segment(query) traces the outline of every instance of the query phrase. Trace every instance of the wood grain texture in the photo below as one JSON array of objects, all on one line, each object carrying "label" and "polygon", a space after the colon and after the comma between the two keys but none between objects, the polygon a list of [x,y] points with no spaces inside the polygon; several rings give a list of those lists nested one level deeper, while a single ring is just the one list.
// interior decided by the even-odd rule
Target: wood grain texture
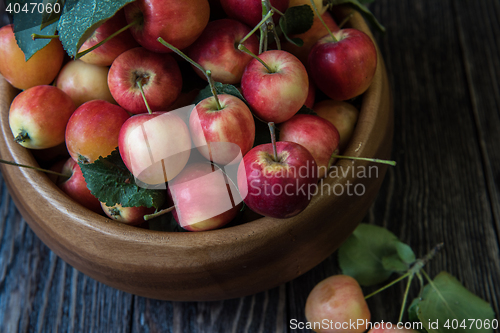
[{"label": "wood grain texture", "polygon": [[[386,34],[375,34],[386,62],[394,93],[395,121],[393,157],[398,163],[398,167],[389,169],[377,199],[364,221],[387,227],[422,256],[437,243],[445,241],[445,248],[426,268],[432,277],[444,269],[452,273],[469,289],[491,303],[498,317],[500,313],[499,223],[500,151],[500,90],[498,81],[500,77],[500,4],[497,0],[463,1],[444,0],[438,1],[378,0],[369,7],[388,30]],[[51,329],[59,326],[59,331],[106,332],[308,332],[288,329],[289,319],[305,320],[303,312],[306,297],[315,284],[327,276],[340,272],[335,254],[310,271],[289,283],[254,296],[219,302],[190,302],[186,303],[155,301],[118,292],[66,267],[64,293],[52,288],[61,281],[63,264],[37,239],[18,214],[3,185],[1,189],[0,252],[0,331],[56,331]],[[368,300],[374,320],[396,321],[404,289],[403,284],[399,284]],[[45,302],[48,293],[58,295]],[[416,295],[418,288],[412,288],[412,296]]]}]

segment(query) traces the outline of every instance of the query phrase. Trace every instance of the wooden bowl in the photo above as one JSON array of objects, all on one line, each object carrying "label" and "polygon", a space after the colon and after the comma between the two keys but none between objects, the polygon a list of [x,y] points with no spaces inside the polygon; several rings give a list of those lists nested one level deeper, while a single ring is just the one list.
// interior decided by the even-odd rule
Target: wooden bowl
[{"label": "wooden bowl", "polygon": [[[361,183],[366,190],[363,196],[336,195],[325,193],[314,197],[307,209],[297,216],[289,219],[260,218],[248,223],[214,231],[177,233],[153,231],[121,224],[87,210],[66,197],[43,173],[28,169],[2,165],[1,171],[17,207],[34,232],[46,245],[66,262],[85,274],[105,284],[130,293],[157,299],[183,301],[202,301],[235,298],[266,290],[291,280],[308,271],[333,253],[352,232],[365,215],[380,188],[387,166],[377,165],[378,177],[357,178],[350,172],[343,177],[325,179],[325,184],[347,188],[348,182],[354,186]],[[352,141],[345,154],[366,157],[389,158],[393,131],[392,99],[384,63],[379,51],[378,66],[372,85],[364,95],[359,119]],[[1,131],[0,158],[23,164],[38,165],[31,152],[14,142],[8,123],[9,106],[17,91],[0,78],[0,91]],[[341,160],[336,166],[343,169],[376,166],[372,163]],[[356,12],[349,25],[366,32],[373,38],[362,17]],[[352,9],[342,8],[337,13],[341,17],[348,15]]]}]

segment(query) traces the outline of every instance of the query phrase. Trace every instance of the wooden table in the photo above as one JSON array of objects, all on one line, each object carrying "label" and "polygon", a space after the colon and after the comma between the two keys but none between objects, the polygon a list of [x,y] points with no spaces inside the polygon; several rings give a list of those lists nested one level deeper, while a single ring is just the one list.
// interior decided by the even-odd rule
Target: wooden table
[{"label": "wooden table", "polygon": [[[432,277],[444,269],[455,276],[471,291],[491,303],[496,313],[500,312],[500,131],[500,2],[496,0],[471,1],[467,0],[378,0],[369,7],[387,28],[387,34],[375,33],[387,65],[394,92],[395,122],[393,157],[399,165],[389,170],[378,198],[364,221],[386,227],[411,246],[418,256],[422,256],[438,243],[445,242],[445,248],[426,268]],[[131,332],[303,332],[289,329],[290,319],[305,321],[304,306],[306,298],[313,286],[326,277],[340,272],[335,254],[306,274],[280,287],[248,297],[217,302],[183,303],[151,300],[125,293],[103,285],[78,272],[53,254],[33,233],[17,211],[2,180],[0,180],[0,331]],[[374,321],[397,321],[404,284],[399,284],[368,300]],[[411,298],[419,292],[416,288],[411,291]]]}]

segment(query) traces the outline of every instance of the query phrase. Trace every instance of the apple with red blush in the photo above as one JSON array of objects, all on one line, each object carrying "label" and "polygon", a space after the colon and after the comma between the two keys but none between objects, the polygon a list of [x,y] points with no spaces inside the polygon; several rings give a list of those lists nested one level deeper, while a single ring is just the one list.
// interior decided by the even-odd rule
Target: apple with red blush
[{"label": "apple with red blush", "polygon": [[315,104],[313,108],[317,115],[331,122],[337,129],[339,131],[340,137],[339,147],[340,151],[344,151],[350,141],[354,131],[357,120],[358,120],[359,112],[353,105],[343,101],[325,100]]},{"label": "apple with red blush", "polygon": [[[238,44],[251,30],[248,26],[238,21],[231,19],[221,19],[209,23],[201,35],[189,48],[187,55],[206,70],[211,70],[213,80],[219,82],[226,84],[236,84],[240,82],[246,65],[252,60],[251,56],[238,49]],[[242,44],[253,53],[258,53],[259,47],[259,43],[256,36],[252,35]],[[198,75],[205,79],[206,75],[205,72],[200,72],[197,68],[193,66]]]},{"label": "apple with red blush", "polygon": [[182,86],[182,74],[176,61],[171,55],[152,52],[142,47],[138,47],[124,52],[115,59],[109,71],[107,81],[111,94],[121,107],[134,114],[149,112],[144,101],[139,84],[140,83],[150,108],[154,111],[166,111],[170,105],[174,103],[180,94]]}]

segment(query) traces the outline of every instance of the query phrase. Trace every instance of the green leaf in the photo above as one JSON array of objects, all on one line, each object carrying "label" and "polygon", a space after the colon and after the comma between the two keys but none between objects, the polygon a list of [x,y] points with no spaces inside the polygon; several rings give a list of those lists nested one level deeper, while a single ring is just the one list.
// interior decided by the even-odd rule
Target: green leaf
[{"label": "green leaf", "polygon": [[134,0],[67,0],[63,13],[60,18],[58,24],[59,35],[64,48],[70,56],[74,57],[80,47],[96,28],[106,20],[114,15],[120,9],[127,4]]},{"label": "green leaf", "polygon": [[[418,310],[418,303],[420,300],[420,298],[415,298],[410,305],[408,309],[408,318],[410,322],[418,322],[420,321],[417,314]],[[422,333],[426,333],[427,332],[426,330],[422,328],[417,330]]]},{"label": "green leaf", "polygon": [[314,13],[309,5],[303,5],[301,6],[297,6],[291,7],[287,9],[283,16],[280,17],[279,24],[280,29],[283,34],[288,41],[293,44],[297,46],[302,47],[304,43],[302,39],[298,38],[293,38],[289,36],[296,35],[304,33],[312,27],[314,18]]},{"label": "green leaf", "polygon": [[38,5],[43,3],[45,8],[44,0],[20,0],[9,2],[13,5],[18,2],[21,10],[13,15],[13,28],[17,43],[25,55],[25,61],[29,60],[36,52],[46,46],[51,40],[49,39],[32,39],[32,34],[47,35],[55,35],[57,24],[57,20],[50,24],[44,24],[45,27],[42,30],[43,18],[43,14],[38,11]]},{"label": "green leaf", "polygon": [[[244,97],[243,96],[240,92],[235,86],[228,84],[223,84],[219,82],[215,82],[214,86],[217,93],[218,94],[228,94],[237,97],[247,104],[248,104]],[[206,98],[214,96],[213,95],[211,89],[209,85],[207,85],[204,89],[203,88],[195,99],[193,103],[197,104]]]},{"label": "green leaf", "polygon": [[395,272],[405,272],[408,270],[408,266],[403,262],[397,254],[393,254],[395,255],[387,256],[382,258],[382,264],[385,270]]},{"label": "green leaf", "polygon": [[380,31],[384,32],[386,31],[385,27],[380,24],[379,22],[371,12],[364,4],[367,4],[373,2],[373,0],[328,0],[329,3],[333,5],[337,5],[346,4],[361,12],[362,15],[370,22],[377,27]]},{"label": "green leaf", "polygon": [[42,16],[42,23],[41,25],[42,29],[52,24],[57,23],[57,22],[62,14],[65,3],[65,0],[42,0],[45,4],[46,8],[52,8],[50,11],[48,10],[43,11]]},{"label": "green leaf", "polygon": [[410,246],[404,243],[398,241],[395,245],[399,258],[405,263],[409,265],[414,263],[416,261],[416,257],[413,251]]},{"label": "green leaf", "polygon": [[[400,242],[394,234],[384,228],[367,224],[360,224],[358,227],[339,249],[339,263],[343,273],[353,277],[363,286],[371,286],[385,281],[392,273],[401,271],[399,265],[394,263],[394,261],[391,257],[398,254],[397,247]],[[384,266],[384,257],[386,262]],[[399,268],[393,267],[395,265]]]},{"label": "green leaf", "polygon": [[97,197],[99,201],[106,203],[109,207],[118,203],[125,207],[135,207],[140,206],[160,208],[166,199],[166,190],[147,189],[137,185],[134,177],[127,168],[123,162],[117,148],[110,155],[104,158],[102,157],[92,163],[78,163],[82,171],[83,175],[92,194]]},{"label": "green leaf", "polygon": [[[470,333],[481,332],[493,332],[491,325],[491,321],[495,318],[495,314],[490,304],[475,295],[466,289],[457,279],[446,272],[442,272],[434,278],[433,283],[429,283],[424,289],[420,300],[414,301],[412,305],[416,304],[414,310],[427,331],[440,333],[445,332],[466,332]],[[490,325],[489,329],[485,328],[485,324],[489,321]]]}]

